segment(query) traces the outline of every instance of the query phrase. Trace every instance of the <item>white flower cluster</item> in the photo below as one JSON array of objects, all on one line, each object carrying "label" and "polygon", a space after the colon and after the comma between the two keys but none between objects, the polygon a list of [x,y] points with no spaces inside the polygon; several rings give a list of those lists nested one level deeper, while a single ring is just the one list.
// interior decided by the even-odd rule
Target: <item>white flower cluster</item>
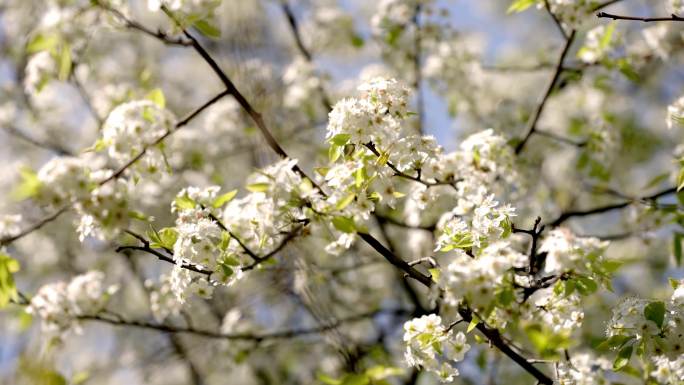
[{"label": "white flower cluster", "polygon": [[319,192],[308,180],[304,179],[297,173],[293,169],[297,163],[297,159],[284,159],[256,172],[247,178],[247,187],[251,192],[243,198],[232,200],[226,207],[223,213],[224,223],[256,253],[267,253],[279,245],[284,233],[288,232],[297,224],[307,219],[307,207],[316,207],[321,198]]},{"label": "white flower cluster", "polygon": [[363,45],[363,40],[356,33],[354,29],[354,20],[352,16],[342,10],[336,2],[329,4],[322,2],[316,2],[312,4],[314,8],[311,15],[302,21],[302,36],[307,47],[311,47],[315,51],[325,49],[333,50],[347,48],[350,43],[355,46]]},{"label": "white flower cluster", "polygon": [[[587,20],[597,6],[601,5],[601,2],[597,0],[549,0],[548,2],[551,12],[565,24],[573,28],[577,27]],[[541,9],[545,7],[544,2],[540,0],[537,6]]]},{"label": "white flower cluster", "polygon": [[363,84],[358,89],[364,93],[364,98],[350,98],[344,99],[337,103],[329,115],[329,121],[327,129],[327,138],[331,140],[339,135],[348,135],[350,143],[359,144],[365,144],[371,142],[382,149],[397,141],[401,135],[401,121],[407,114],[409,90],[404,86],[394,79],[375,78]]},{"label": "white flower cluster", "polygon": [[601,25],[594,28],[587,32],[586,38],[583,47],[579,50],[578,55],[581,61],[589,64],[599,62],[609,54],[613,48],[612,45],[615,41],[614,32],[614,24],[608,25],[610,26]]},{"label": "white flower cluster", "polygon": [[219,224],[211,216],[220,189],[217,185],[205,188],[189,187],[180,191],[172,205],[172,212],[178,213],[174,229],[163,229],[158,236],[163,241],[168,238],[168,242],[173,242],[173,257],[176,264],[169,277],[168,281],[172,291],[181,304],[185,302],[189,294],[193,294],[203,297],[210,297],[213,292],[213,287],[206,277],[186,269],[181,266],[188,264],[205,268],[214,272],[222,283],[230,285],[242,276],[239,266],[236,249],[239,246],[235,240],[231,239],[230,234],[220,228]]},{"label": "white flower cluster", "polygon": [[439,273],[438,282],[439,287],[444,290],[444,305],[454,308],[465,302],[491,325],[504,326],[508,317],[499,318],[496,313],[492,313],[494,309],[493,302],[499,301],[498,305],[505,305],[505,301],[501,301],[502,293],[509,293],[509,303],[513,300],[512,277],[512,269],[516,267],[523,267],[527,260],[526,256],[517,252],[505,241],[493,243],[481,250],[477,256],[471,256],[462,250],[457,250],[454,256],[450,258],[450,264]]},{"label": "white flower cluster", "polygon": [[145,287],[149,290],[150,309],[154,318],[157,322],[162,322],[170,317],[179,315],[182,308],[182,304],[174,292],[170,280],[170,276],[166,274],[162,274],[159,279],[159,283],[155,285],[152,281],[148,280],[145,281]]},{"label": "white flower cluster", "polygon": [[541,320],[545,325],[549,326],[554,333],[561,334],[568,334],[580,328],[584,319],[584,313],[581,301],[581,296],[577,293],[573,293],[569,295],[565,295],[551,288],[538,290],[528,299],[534,303],[535,308],[526,315],[530,320],[538,321]]},{"label": "white flower cluster", "polygon": [[609,242],[590,237],[579,237],[572,233],[569,229],[563,228],[557,228],[549,232],[540,244],[539,253],[547,253],[544,269],[545,273],[551,274],[572,273],[582,275],[589,275],[595,271],[594,266],[602,260],[602,255]]},{"label": "white flower cluster", "polygon": [[497,240],[511,231],[511,217],[515,216],[515,209],[508,205],[499,206],[498,202],[494,200],[494,195],[490,194],[482,201],[476,207],[471,216],[466,217],[460,216],[453,212],[445,214],[446,222],[437,226],[441,229],[441,233],[437,240],[437,244],[434,250],[448,251],[454,249],[462,249],[481,248],[486,247],[491,240]]},{"label": "white flower cluster", "polygon": [[684,0],[669,0],[669,9],[670,13],[678,15],[683,15],[684,13]]},{"label": "white flower cluster", "polygon": [[619,303],[617,307],[613,309],[613,315],[607,326],[607,333],[608,337],[619,336],[627,338],[629,342],[642,347],[646,357],[662,356],[670,360],[676,360],[681,357],[684,352],[684,307],[681,300],[683,282],[673,282],[678,287],[669,301],[651,301],[639,298],[628,298]]},{"label": "white flower cluster", "polygon": [[181,12],[185,14],[206,15],[215,9],[221,2],[221,0],[147,0],[148,9],[153,12],[159,11],[162,6],[166,6],[169,10],[174,11]]},{"label": "white flower cluster", "polygon": [[36,183],[36,189],[35,194],[31,195],[34,199],[55,209],[68,205],[72,205],[80,216],[78,230],[80,240],[83,241],[86,236],[92,235],[102,239],[109,238],[119,233],[127,224],[130,219],[129,194],[128,180],[117,179],[104,184],[98,183],[112,175],[113,171],[105,169],[90,171],[91,159],[84,157],[61,156],[53,158],[41,167],[33,182],[29,178],[28,183]]},{"label": "white flower cluster", "polygon": [[664,356],[658,356],[653,359],[654,370],[649,374],[653,377],[661,384],[681,385],[684,384],[684,356],[681,356],[675,359],[669,359]]},{"label": "white flower cluster", "polygon": [[677,127],[684,126],[684,95],[670,105],[667,110],[667,127],[671,129],[676,126]]},{"label": "white flower cluster", "polygon": [[454,334],[452,330],[445,328],[441,323],[441,318],[434,313],[407,321],[404,325],[404,340],[406,344],[405,358],[409,366],[421,368],[438,375],[442,382],[451,382],[459,373],[458,369],[454,367],[455,362],[462,361],[470,347],[463,332]]},{"label": "white flower cluster", "polygon": [[20,224],[22,223],[22,214],[14,214],[12,215],[0,215],[0,238],[11,236],[13,236],[21,232]]},{"label": "white flower cluster", "polygon": [[[128,162],[166,133],[173,130],[176,120],[172,113],[149,100],[138,100],[119,105],[110,113],[103,126],[102,133],[102,140],[108,148],[108,154],[119,166]],[[136,163],[135,168],[139,170],[154,173],[165,168],[165,156],[160,146],[154,148],[148,148],[145,156]]]},{"label": "white flower cluster", "polygon": [[90,171],[85,160],[82,158],[67,156],[62,157],[55,157],[43,165],[36,175],[40,184],[36,199],[43,203],[56,207],[69,203],[73,203],[87,198],[94,187],[90,177]]},{"label": "white flower cluster", "polygon": [[42,89],[49,81],[57,76],[57,65],[54,58],[50,52],[46,51],[41,51],[31,56],[28,61],[25,69],[24,86],[27,93],[31,95],[39,93]]},{"label": "white flower cluster", "polygon": [[602,358],[596,356],[590,353],[575,353],[569,361],[560,362],[557,367],[557,380],[559,385],[603,385],[611,383],[606,378],[606,372],[610,370],[612,366],[610,362]]},{"label": "white flower cluster", "polygon": [[319,74],[317,74],[313,64],[300,56],[285,68],[283,75],[283,81],[286,89],[283,100],[285,107],[296,109],[309,105],[318,105],[320,97],[319,91],[322,84],[322,80]]},{"label": "white flower cluster", "polygon": [[78,317],[95,315],[104,309],[111,295],[117,291],[118,287],[114,286],[105,287],[103,283],[105,276],[103,272],[91,271],[84,274],[76,276],[68,283],[62,281],[45,285],[39,289],[38,293],[32,298],[26,310],[29,314],[37,316],[42,319],[42,328],[44,332],[59,334],[65,333],[73,326],[77,326]]},{"label": "white flower cluster", "polygon": [[[453,181],[456,187],[457,206],[453,210],[453,214],[462,215],[470,213],[477,207],[490,204],[485,202],[489,201],[492,193],[499,195],[512,191],[517,184],[518,176],[513,165],[514,157],[512,149],[503,137],[494,133],[493,129],[487,129],[469,136],[460,145],[460,150],[427,159],[423,168],[423,175],[430,180]],[[428,196],[424,201],[431,202],[438,195],[444,194],[445,190],[432,189],[427,192]]]}]

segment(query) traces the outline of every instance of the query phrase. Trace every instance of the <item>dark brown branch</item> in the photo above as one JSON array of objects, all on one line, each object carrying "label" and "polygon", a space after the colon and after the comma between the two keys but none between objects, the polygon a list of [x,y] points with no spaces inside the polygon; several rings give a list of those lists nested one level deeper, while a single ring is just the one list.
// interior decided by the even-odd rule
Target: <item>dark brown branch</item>
[{"label": "dark brown branch", "polygon": [[681,17],[675,14],[673,14],[668,17],[642,17],[628,16],[612,14],[604,12],[600,12],[595,15],[599,18],[608,18],[614,20],[626,20],[646,22],[672,21],[679,22],[684,21],[684,17]]},{"label": "dark brown branch", "polygon": [[41,141],[32,137],[15,127],[11,126],[2,126],[2,129],[9,134],[22,140],[32,145],[55,153],[62,156],[66,155],[70,156],[74,156],[74,153],[62,146],[58,144],[46,142]]},{"label": "dark brown branch", "polygon": [[278,246],[268,253],[262,256],[253,257],[254,262],[240,269],[244,271],[252,270],[261,263],[266,261],[275,255],[283,249],[287,244],[298,236],[304,228],[306,226],[300,226],[289,233],[288,233]]},{"label": "dark brown branch", "polygon": [[645,202],[654,201],[663,196],[678,192],[676,187],[672,187],[649,196],[633,199],[618,203],[596,207],[591,209],[583,210],[572,210],[563,213],[557,218],[548,224],[554,227],[558,226],[567,220],[574,217],[581,217],[594,215],[624,208],[636,202]]},{"label": "dark brown branch", "polygon": [[117,326],[128,326],[170,333],[178,333],[189,334],[201,337],[230,340],[244,340],[258,342],[269,340],[288,339],[308,335],[316,334],[337,328],[348,323],[354,323],[370,319],[379,314],[385,313],[396,314],[408,314],[409,311],[402,309],[381,309],[377,310],[358,314],[336,320],[317,327],[307,328],[301,328],[278,331],[258,333],[223,333],[186,327],[179,327],[142,321],[130,320],[125,320],[119,316],[112,318],[101,315],[83,316],[78,318],[87,321],[95,321]]},{"label": "dark brown branch", "polygon": [[15,235],[5,237],[0,239],[0,246],[5,246],[41,228],[48,223],[53,221],[59,217],[63,213],[67,211],[68,207],[69,206],[65,206],[34,224]]},{"label": "dark brown branch", "polygon": [[543,257],[541,261],[538,258],[537,252],[538,242],[545,227],[544,225],[540,225],[541,221],[541,217],[537,217],[531,230],[520,229],[513,226],[512,231],[515,233],[523,233],[529,235],[531,238],[531,244],[529,254],[529,262],[528,269],[527,273],[531,275],[535,275],[541,266],[539,262],[543,262]]},{"label": "dark brown branch", "polygon": [[564,46],[555,68],[554,74],[543,96],[529,122],[528,125],[526,134],[519,144],[515,147],[515,153],[517,154],[521,153],[529,139],[536,132],[536,126],[548,100],[552,93],[563,71],[563,64],[565,59],[568,54],[576,35],[576,31],[572,30]]},{"label": "dark brown branch", "polygon": [[[303,43],[297,20],[288,3],[288,0],[282,0],[281,5],[282,9],[285,14],[294,39],[299,52],[309,64],[313,64],[313,56]],[[321,95],[321,101],[326,110],[328,111],[332,110],[332,104],[330,99],[322,84],[319,83],[318,88]]]},{"label": "dark brown branch", "polygon": [[[526,359],[520,355],[511,348],[497,329],[489,327],[482,322],[479,322],[476,327],[490,342],[492,345],[496,346],[499,350],[510,358],[526,371],[536,378],[539,384],[552,385],[554,381],[548,376],[542,372]],[[465,322],[471,322],[473,317],[471,310],[465,307],[461,307],[458,311]]]},{"label": "dark brown branch", "polygon": [[[176,265],[178,265],[175,260],[171,257],[160,252],[148,246],[144,245],[145,246],[120,246],[114,251],[118,252],[122,252],[128,250],[132,250],[143,251],[152,255],[156,256],[159,260],[167,262]],[[198,265],[186,263],[183,263],[179,265],[182,268],[196,272],[204,275],[209,276],[214,272]]]},{"label": "dark brown branch", "polygon": [[549,4],[548,0],[544,0],[544,6],[547,12],[551,17],[553,19],[554,23],[560,32],[564,39],[568,40],[569,38],[561,22],[557,17],[552,11]]},{"label": "dark brown branch", "polygon": [[557,141],[561,143],[580,148],[587,146],[587,141],[576,141],[572,139],[561,136],[554,133],[540,130],[536,128],[535,133],[541,136],[544,136],[550,139]]},{"label": "dark brown branch", "polygon": [[186,46],[190,46],[192,43],[181,38],[175,38],[160,30],[154,31],[135,21],[128,18],[120,11],[108,5],[96,0],[95,4],[104,10],[108,11],[116,18],[123,23],[125,27],[131,29],[139,31],[168,45]]}]

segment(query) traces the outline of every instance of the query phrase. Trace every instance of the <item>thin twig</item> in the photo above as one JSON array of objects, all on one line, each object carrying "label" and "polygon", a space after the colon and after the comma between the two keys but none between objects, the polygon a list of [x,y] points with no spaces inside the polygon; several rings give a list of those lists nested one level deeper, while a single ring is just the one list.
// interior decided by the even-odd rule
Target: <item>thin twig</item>
[{"label": "thin twig", "polygon": [[646,22],[657,22],[664,21],[679,22],[684,21],[684,17],[681,17],[675,14],[672,14],[668,17],[640,17],[620,15],[612,14],[604,12],[600,12],[595,15],[599,18],[608,18],[614,20],[626,20]]},{"label": "thin twig", "polygon": [[563,71],[563,63],[569,52],[571,46],[575,39],[576,31],[572,30],[564,46],[556,66],[553,77],[549,83],[545,92],[534,113],[529,121],[526,134],[519,144],[515,147],[515,153],[517,154],[521,153],[529,139],[535,132],[537,123],[545,107],[547,101],[551,95]]},{"label": "thin twig", "polygon": [[618,203],[601,206],[585,210],[573,210],[561,213],[557,218],[549,223],[550,226],[556,227],[558,226],[567,220],[574,217],[581,217],[604,213],[607,212],[624,208],[636,202],[645,202],[654,201],[663,196],[678,192],[676,187],[672,187],[651,195],[640,198],[633,199]]}]

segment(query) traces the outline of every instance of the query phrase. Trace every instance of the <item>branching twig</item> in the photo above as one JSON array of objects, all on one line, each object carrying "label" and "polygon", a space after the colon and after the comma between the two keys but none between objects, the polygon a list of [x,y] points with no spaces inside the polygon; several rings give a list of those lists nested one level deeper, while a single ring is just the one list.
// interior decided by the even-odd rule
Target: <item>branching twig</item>
[{"label": "branching twig", "polygon": [[530,137],[535,133],[537,123],[545,107],[547,101],[553,92],[563,70],[563,64],[565,59],[568,54],[576,35],[576,31],[572,30],[566,41],[565,45],[558,60],[554,74],[543,96],[529,122],[528,125],[526,134],[519,144],[515,147],[515,153],[517,154],[521,153]]},{"label": "branching twig", "polygon": [[109,5],[96,0],[94,4],[109,12],[124,24],[125,27],[131,29],[136,30],[161,41],[165,44],[183,46],[190,46],[192,43],[184,39],[171,37],[161,30],[155,31],[148,28],[136,21],[130,19],[123,14],[123,13]]},{"label": "branching twig", "polygon": [[598,214],[624,208],[636,202],[643,202],[654,201],[663,196],[678,192],[676,187],[672,187],[662,191],[645,197],[633,199],[618,203],[603,206],[599,206],[591,209],[583,210],[573,210],[561,213],[559,217],[549,223],[549,225],[554,227],[558,226],[567,220],[573,217],[580,217]]},{"label": "branching twig", "polygon": [[[288,0],[282,0],[281,5],[282,9],[285,14],[298,50],[300,53],[309,64],[313,65],[313,56],[303,43],[297,20],[288,3]],[[318,83],[318,90],[321,95],[321,101],[326,110],[328,111],[332,110],[332,102],[321,82]]]},{"label": "branching twig", "polygon": [[596,14],[598,18],[608,18],[614,20],[626,20],[646,22],[672,21],[679,22],[684,21],[684,17],[681,17],[675,14],[670,15],[669,17],[642,17],[628,16],[612,14],[604,12],[600,12]]}]

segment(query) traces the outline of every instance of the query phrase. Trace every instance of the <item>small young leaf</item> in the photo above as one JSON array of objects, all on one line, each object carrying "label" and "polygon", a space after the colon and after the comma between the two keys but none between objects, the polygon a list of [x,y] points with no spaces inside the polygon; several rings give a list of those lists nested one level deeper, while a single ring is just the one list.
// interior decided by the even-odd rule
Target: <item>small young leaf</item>
[{"label": "small young leaf", "polygon": [[336,210],[341,210],[348,206],[351,202],[355,199],[356,195],[355,193],[351,193],[338,202],[336,206],[335,205]]},{"label": "small young leaf", "polygon": [[159,88],[156,88],[152,90],[144,97],[147,99],[153,102],[161,108],[165,108],[166,103],[165,98],[163,91]]},{"label": "small young leaf", "polygon": [[213,25],[205,20],[199,20],[194,23],[194,27],[200,32],[204,35],[211,38],[217,38],[221,36],[221,32],[219,28]]},{"label": "small young leaf", "polygon": [[340,231],[346,233],[352,233],[356,232],[356,228],[353,219],[345,217],[337,216],[332,219],[332,223],[335,228]]},{"label": "small young leaf", "polygon": [[648,320],[653,322],[660,328],[662,328],[665,314],[666,310],[665,303],[661,301],[652,302],[645,306],[644,311],[644,317]]},{"label": "small young leaf", "polygon": [[629,362],[633,351],[633,345],[627,345],[620,349],[616,358],[613,364],[613,368],[616,372],[626,366]]},{"label": "small young leaf", "polygon": [[246,186],[247,189],[252,192],[264,192],[268,190],[271,184],[267,183],[255,183]]},{"label": "small young leaf", "polygon": [[238,190],[233,190],[219,196],[212,202],[212,206],[215,208],[219,208],[223,206],[232,200],[237,194]]}]

